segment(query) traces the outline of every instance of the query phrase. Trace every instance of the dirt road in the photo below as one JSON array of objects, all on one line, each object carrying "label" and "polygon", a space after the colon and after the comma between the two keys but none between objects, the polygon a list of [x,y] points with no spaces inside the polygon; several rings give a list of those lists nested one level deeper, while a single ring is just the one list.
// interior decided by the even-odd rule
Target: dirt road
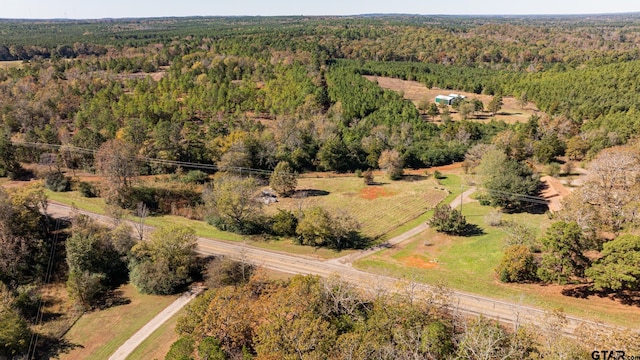
[{"label": "dirt road", "polygon": [[[249,262],[259,266],[291,274],[317,275],[325,277],[337,274],[343,279],[353,283],[365,290],[385,289],[389,291],[398,291],[399,279],[369,273],[355,269],[346,264],[338,262],[314,259],[302,256],[282,253],[252,247],[245,244],[205,238],[198,238],[198,252],[207,255],[223,255]],[[453,311],[465,315],[482,315],[505,323],[514,324],[531,323],[540,325],[545,315],[544,311],[536,308],[457,291],[451,291],[447,306]],[[570,316],[567,316],[568,323],[563,330],[567,334],[571,335],[580,324],[587,323],[602,327],[602,324]],[[65,217],[69,215],[71,208],[61,204],[51,203],[48,210],[49,214],[60,217]],[[425,284],[415,285],[422,293],[427,294],[434,292],[434,288]],[[83,211],[78,212],[106,221],[107,217]]]}]

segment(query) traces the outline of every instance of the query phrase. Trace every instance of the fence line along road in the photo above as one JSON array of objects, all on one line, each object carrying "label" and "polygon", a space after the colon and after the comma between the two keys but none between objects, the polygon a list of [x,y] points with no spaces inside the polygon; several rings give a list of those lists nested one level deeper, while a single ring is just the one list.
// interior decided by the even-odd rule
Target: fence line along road
[{"label": "fence line along road", "polygon": [[[222,255],[249,262],[270,269],[292,274],[315,275],[326,277],[337,274],[343,279],[353,283],[366,290],[383,289],[390,291],[398,291],[398,285],[401,279],[378,275],[355,269],[348,264],[282,253],[253,247],[243,243],[235,243],[214,239],[198,237],[198,252],[205,255]],[[516,303],[481,296],[459,291],[450,291],[450,301],[449,308],[462,314],[473,315],[480,315],[506,323],[515,324],[531,323],[537,325],[543,324],[546,312],[540,309]],[[563,330],[568,335],[573,335],[575,330],[582,324],[587,324],[600,327],[613,327],[605,324],[571,316],[566,316],[567,322]],[[47,213],[55,217],[68,217],[73,209],[68,206],[57,203],[51,201]],[[79,213],[87,215],[103,222],[110,222],[110,217],[81,210],[74,210]],[[415,284],[416,289],[429,293],[436,291],[435,287],[425,284]]]}]

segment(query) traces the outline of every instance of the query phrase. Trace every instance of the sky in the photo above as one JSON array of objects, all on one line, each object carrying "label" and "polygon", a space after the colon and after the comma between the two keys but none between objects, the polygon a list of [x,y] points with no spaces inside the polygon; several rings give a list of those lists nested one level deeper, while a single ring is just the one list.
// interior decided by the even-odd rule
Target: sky
[{"label": "sky", "polygon": [[457,15],[489,15],[590,14],[632,12],[640,12],[640,0],[618,0],[614,1],[592,0],[463,0],[446,1],[436,0],[275,0],[0,0],[0,18],[21,18],[40,19],[59,18],[82,19],[136,17],[257,15],[263,16],[286,15],[350,15],[380,13],[399,13],[432,15],[436,14]]}]

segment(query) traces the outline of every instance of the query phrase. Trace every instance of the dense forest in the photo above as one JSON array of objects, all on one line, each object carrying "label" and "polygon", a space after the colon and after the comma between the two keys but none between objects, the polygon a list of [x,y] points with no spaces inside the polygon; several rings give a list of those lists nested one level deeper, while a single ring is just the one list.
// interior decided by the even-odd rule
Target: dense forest
[{"label": "dense forest", "polygon": [[[295,194],[296,174],[316,172],[355,173],[373,184],[372,169],[383,169],[391,181],[401,179],[404,168],[427,168],[461,161],[466,172],[478,174],[486,191],[477,196],[481,204],[499,207],[505,214],[540,210],[530,203],[540,195],[539,169],[558,174],[561,162],[569,175],[574,162],[592,161],[591,174],[545,234],[537,239],[527,227],[508,223],[509,246],[496,273],[502,282],[580,283],[604,293],[640,290],[640,274],[637,270],[640,238],[632,234],[637,223],[640,114],[640,14],[627,15],[520,17],[375,16],[343,17],[212,17],[103,20],[0,20],[0,176],[19,181],[39,176],[50,191],[78,190],[85,197],[104,197],[114,214],[125,209],[136,215],[175,214],[206,221],[221,230],[244,234],[294,238],[297,244],[335,249],[364,248],[378,240],[364,237],[351,214],[334,214],[320,207],[268,215],[252,200],[258,186],[268,183],[282,198]],[[187,357],[204,346],[212,358],[264,356],[272,358],[343,358],[350,351],[354,358],[469,358],[479,337],[497,341],[490,358],[543,357],[556,350],[534,345],[532,334],[510,333],[492,321],[463,322],[435,305],[418,305],[396,297],[367,297],[341,283],[303,277],[280,283],[255,278],[231,287],[215,287],[190,308],[179,326],[182,338],[172,351]],[[32,351],[24,340],[32,335],[34,310],[41,299],[31,285],[49,281],[51,276],[65,282],[70,297],[85,310],[100,308],[106,295],[128,280],[142,293],[173,294],[206,272],[204,263],[196,257],[196,234],[188,228],[167,228],[136,239],[123,227],[105,228],[81,216],[64,225],[40,214],[47,206],[43,188],[37,185],[0,192],[0,317],[1,358]],[[487,96],[490,101],[462,97],[448,107],[425,98],[415,105],[403,93],[382,88],[366,75],[416,81],[428,88]],[[473,233],[461,213],[446,207],[438,207],[431,226],[453,236]],[[496,121],[504,98],[515,98],[522,108],[534,103],[537,111],[524,121]],[[152,186],[132,181],[140,175],[168,174],[178,186]],[[221,304],[239,305],[249,305],[226,324],[220,323]],[[103,175],[102,186],[67,177],[76,170]],[[65,257],[67,264],[48,270],[48,254]],[[556,344],[584,356],[575,343]],[[49,168],[34,174],[35,164]],[[199,308],[206,316],[192,315]]]},{"label": "dense forest", "polygon": [[[462,90],[475,93],[510,95],[534,101],[549,116],[567,118],[579,131],[561,136],[575,136],[589,140],[591,157],[601,148],[624,143],[636,131],[636,88],[638,52],[635,43],[635,19],[632,15],[619,17],[526,19],[492,18],[488,21],[472,18],[369,17],[328,19],[324,18],[213,18],[27,22],[5,21],[0,56],[4,60],[25,60],[21,65],[0,70],[3,127],[13,140],[75,146],[96,151],[103,142],[117,137],[135,145],[141,156],[192,162],[224,163],[233,158],[230,165],[271,170],[278,161],[289,161],[297,171],[314,170],[352,171],[376,166],[381,152],[390,148],[399,151],[409,167],[433,166],[461,160],[466,150],[475,143],[486,142],[508,126],[496,123],[426,124],[414,106],[395,93],[383,90],[358,76],[370,74],[416,80],[430,87]],[[71,165],[84,167],[83,159],[74,159]],[[34,160],[35,153],[22,153],[22,158]],[[242,152],[245,156],[230,156],[229,150]]]}]

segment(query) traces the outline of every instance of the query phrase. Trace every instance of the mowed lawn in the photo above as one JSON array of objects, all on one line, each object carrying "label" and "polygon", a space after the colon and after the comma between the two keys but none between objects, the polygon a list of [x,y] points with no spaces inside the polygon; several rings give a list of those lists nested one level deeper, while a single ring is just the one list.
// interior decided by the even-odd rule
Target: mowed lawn
[{"label": "mowed lawn", "polygon": [[[467,237],[448,236],[429,229],[394,248],[380,251],[355,263],[354,267],[371,272],[433,284],[440,283],[454,289],[548,309],[560,309],[575,316],[627,326],[640,323],[640,308],[623,305],[619,302],[593,295],[586,298],[578,298],[561,294],[564,287],[556,285],[520,284],[505,284],[500,282],[495,275],[495,269],[499,263],[503,254],[506,233],[502,229],[488,226],[485,221],[485,217],[493,208],[473,203],[463,205],[463,213],[469,222],[479,225],[485,234]],[[546,229],[552,222],[546,214],[503,214],[502,219],[526,224],[538,230],[538,236],[543,234]]]},{"label": "mowed lawn", "polygon": [[381,176],[374,178],[378,183],[374,185],[365,185],[363,179],[355,176],[326,178],[299,178],[295,197],[289,198],[279,198],[278,202],[270,204],[265,207],[268,214],[275,214],[279,208],[289,210],[297,214],[301,210],[319,205],[333,213],[343,211],[351,215],[362,225],[361,229],[364,235],[373,238],[377,238],[416,218],[434,207],[450,194],[432,178],[414,175],[406,177],[398,181],[391,181]]},{"label": "mowed lawn", "polygon": [[183,316],[185,312],[184,307],[174,315],[157,329],[134,350],[126,359],[133,360],[164,359],[171,346],[179,337],[175,330],[176,324],[179,318]]},{"label": "mowed lawn", "polygon": [[68,353],[59,355],[61,360],[82,359],[108,359],[117,349],[121,345],[143,326],[170,304],[177,299],[177,295],[169,296],[144,295],[137,292],[132,285],[126,285],[119,288],[123,299],[131,301],[127,304],[119,305],[106,309],[87,313],[82,316],[67,333],[63,338],[71,344],[72,348]]}]

